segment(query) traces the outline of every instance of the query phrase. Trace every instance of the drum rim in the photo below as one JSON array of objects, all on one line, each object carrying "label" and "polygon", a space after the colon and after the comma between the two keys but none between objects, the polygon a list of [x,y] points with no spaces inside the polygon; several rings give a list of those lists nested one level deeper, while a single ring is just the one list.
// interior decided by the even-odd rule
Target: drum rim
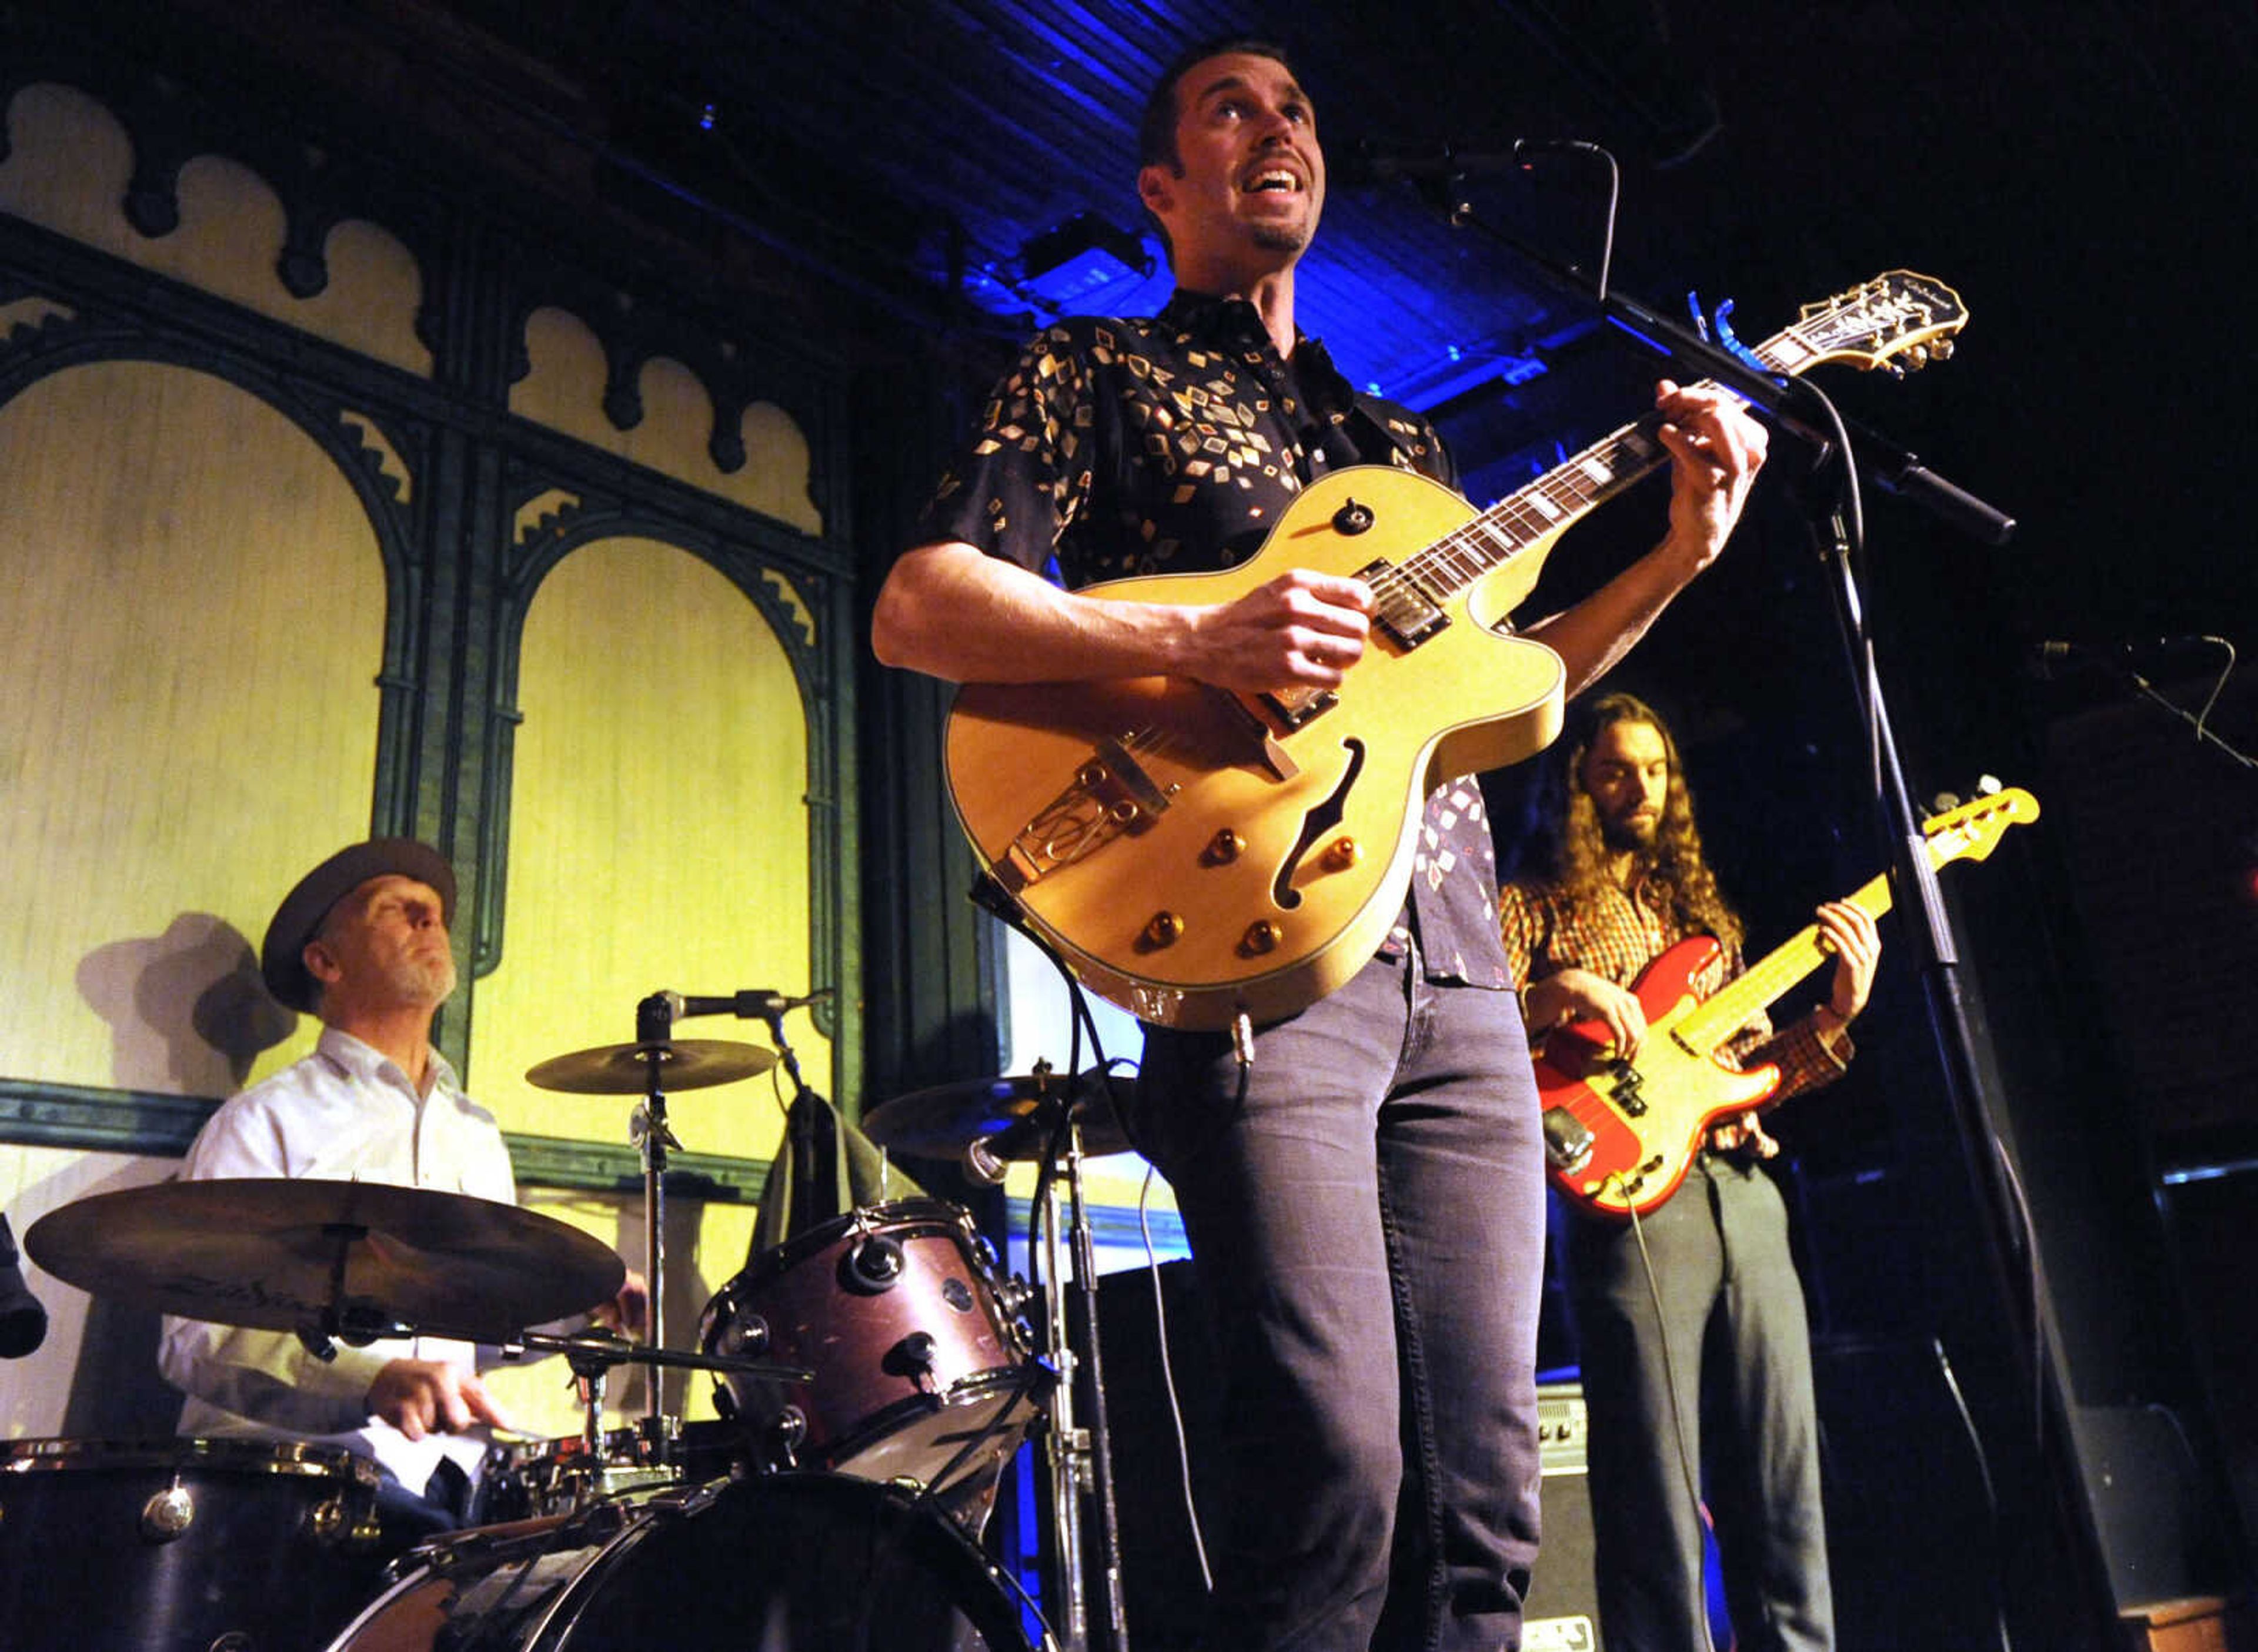
[{"label": "drum rim", "polygon": [[[945,1393],[935,1395],[913,1394],[893,1402],[863,1421],[854,1433],[827,1444],[821,1456],[830,1471],[878,1484],[893,1484],[891,1480],[855,1474],[849,1465],[856,1456],[904,1431],[920,1418],[942,1416],[949,1411],[972,1406],[1001,1393],[1008,1406],[1016,1390],[1025,1386],[1019,1365],[991,1368],[958,1379]],[[1029,1406],[1029,1422],[1020,1429],[1022,1443],[1035,1407]],[[1004,1439],[1012,1424],[996,1431],[995,1438]],[[785,1473],[816,1471],[781,1471]]]},{"label": "drum rim", "polygon": [[762,1280],[822,1252],[840,1238],[859,1228],[891,1234],[904,1230],[935,1230],[955,1234],[968,1248],[976,1228],[968,1208],[955,1202],[929,1196],[860,1206],[799,1231],[754,1257],[721,1288],[724,1292],[738,1283]]},{"label": "drum rim", "polygon": [[[586,1535],[572,1544],[587,1557],[522,1627],[530,1632],[516,1644],[525,1652],[540,1652],[557,1627],[571,1628],[581,1609],[601,1593],[601,1585],[634,1549],[674,1521],[695,1518],[721,1497],[768,1495],[894,1506],[890,1519],[918,1519],[920,1541],[940,1541],[962,1579],[984,1581],[993,1599],[969,1604],[959,1594],[946,1602],[967,1619],[993,1652],[1036,1652],[1021,1620],[1021,1598],[1005,1570],[943,1514],[920,1508],[923,1495],[898,1485],[827,1470],[801,1468],[693,1486],[671,1487],[641,1500],[621,1499],[630,1509],[627,1523],[607,1535]],[[455,1562],[438,1558],[449,1547],[475,1542],[480,1532],[472,1528],[438,1537],[402,1555],[394,1564],[403,1568],[329,1641],[324,1652],[337,1652],[422,1585],[447,1581]],[[547,1536],[561,1535],[579,1515],[557,1517]],[[1003,1615],[991,1622],[983,1620],[998,1609]],[[970,1606],[980,1606],[983,1616],[974,1617]]]},{"label": "drum rim", "polygon": [[170,1471],[205,1469],[308,1478],[350,1478],[373,1492],[382,1477],[373,1462],[342,1449],[314,1446],[302,1442],[217,1436],[152,1436],[138,1438],[56,1436],[0,1442],[0,1473],[31,1473],[93,1468],[155,1469]]}]

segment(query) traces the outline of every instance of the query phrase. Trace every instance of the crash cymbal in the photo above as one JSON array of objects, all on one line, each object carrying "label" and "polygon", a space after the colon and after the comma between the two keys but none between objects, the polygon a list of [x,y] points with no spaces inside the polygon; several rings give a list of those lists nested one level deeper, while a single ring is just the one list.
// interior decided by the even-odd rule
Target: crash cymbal
[{"label": "crash cymbal", "polygon": [[[185,1317],[274,1330],[326,1326],[324,1314],[347,1309],[354,1324],[443,1324],[478,1328],[496,1342],[522,1328],[582,1312],[614,1296],[625,1278],[621,1259],[604,1243],[557,1220],[515,1206],[460,1194],[334,1180],[243,1178],[164,1183],[83,1198],[41,1217],[24,1237],[25,1250],[52,1274],[95,1294]],[[343,1250],[342,1292],[331,1280]]]},{"label": "crash cymbal", "polygon": [[557,1091],[584,1094],[644,1095],[651,1084],[650,1053],[657,1053],[661,1090],[669,1092],[728,1083],[767,1070],[778,1060],[775,1052],[761,1046],[724,1040],[671,1040],[662,1043],[634,1043],[596,1047],[552,1058],[529,1069],[525,1076],[535,1086]]},{"label": "crash cymbal", "polygon": [[863,1117],[862,1129],[874,1141],[901,1156],[948,1160],[958,1159],[976,1141],[993,1159],[1037,1162],[1046,1154],[1052,1102],[1070,1092],[1085,1154],[1095,1156],[1130,1150],[1131,1145],[1119,1122],[1122,1106],[1134,1092],[1134,1077],[1090,1071],[1073,1080],[1047,1073],[984,1078],[935,1086],[891,1099]]}]

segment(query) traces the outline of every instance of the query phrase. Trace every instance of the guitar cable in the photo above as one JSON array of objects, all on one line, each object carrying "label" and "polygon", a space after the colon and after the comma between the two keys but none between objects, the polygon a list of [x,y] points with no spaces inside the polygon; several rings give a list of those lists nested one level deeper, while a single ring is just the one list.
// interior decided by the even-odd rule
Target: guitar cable
[{"label": "guitar cable", "polygon": [[[1684,1429],[1683,1393],[1672,1355],[1658,1280],[1636,1201],[1623,1185],[1622,1172],[1612,1172],[1607,1179],[1625,1199],[1651,1302],[1653,1308],[1658,1343],[1662,1354],[1665,1390],[1670,1397],[1672,1429],[1674,1450],[1683,1483],[1700,1528],[1701,1503],[1699,1477]],[[1713,1645],[1707,1613],[1705,1585],[1694,1592],[1694,1645],[1704,1648]]]}]

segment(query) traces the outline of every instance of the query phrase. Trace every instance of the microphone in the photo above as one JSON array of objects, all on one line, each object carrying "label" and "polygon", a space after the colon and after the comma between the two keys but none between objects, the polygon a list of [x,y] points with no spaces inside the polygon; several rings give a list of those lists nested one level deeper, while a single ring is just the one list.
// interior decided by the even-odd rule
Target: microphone
[{"label": "microphone", "polygon": [[2030,674],[2044,681],[2088,667],[2129,669],[2141,665],[2161,668],[2189,663],[2193,656],[2223,652],[2231,662],[2234,651],[2224,638],[2207,635],[2178,635],[2092,643],[2049,639],[2034,643],[2027,650],[2026,663]]},{"label": "microphone", "polygon": [[30,1291],[21,1270],[18,1249],[6,1216],[0,1213],[0,1358],[18,1358],[31,1354],[40,1346],[47,1331],[48,1319],[46,1308]]},{"label": "microphone", "polygon": [[1439,180],[1510,171],[1523,167],[1531,155],[1553,152],[1605,153],[1601,145],[1580,139],[1516,138],[1503,152],[1466,152],[1447,142],[1415,146],[1392,146],[1364,139],[1328,162],[1329,181],[1346,188],[1401,180]]},{"label": "microphone", "polygon": [[664,991],[660,996],[668,1002],[673,1017],[716,1015],[733,1015],[742,1018],[769,1019],[831,996],[831,989],[819,989],[805,996],[789,996],[770,989],[747,989],[724,996],[692,996]]},{"label": "microphone", "polygon": [[974,1138],[962,1151],[960,1166],[969,1179],[976,1183],[990,1186],[1000,1185],[1005,1179],[1008,1164],[990,1148],[987,1138]]}]

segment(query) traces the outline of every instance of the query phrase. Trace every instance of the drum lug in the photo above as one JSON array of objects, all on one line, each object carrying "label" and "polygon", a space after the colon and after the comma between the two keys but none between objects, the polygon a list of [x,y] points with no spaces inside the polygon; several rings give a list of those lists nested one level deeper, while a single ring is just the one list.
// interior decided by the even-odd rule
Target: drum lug
[{"label": "drum lug", "polygon": [[314,1535],[323,1542],[334,1543],[345,1534],[347,1524],[346,1513],[341,1499],[330,1498],[315,1506],[309,1514],[309,1523]]},{"label": "drum lug", "polygon": [[766,1457],[771,1468],[785,1471],[799,1468],[798,1450],[807,1434],[807,1418],[799,1407],[792,1404],[783,1408],[765,1429]]},{"label": "drum lug", "polygon": [[935,1372],[939,1343],[931,1332],[919,1330],[904,1336],[895,1346],[894,1359],[886,1363],[886,1367],[909,1377],[921,1393],[929,1398],[938,1398],[940,1390]]},{"label": "drum lug", "polygon": [[857,1241],[848,1252],[847,1264],[853,1282],[867,1292],[878,1293],[891,1290],[902,1277],[905,1266],[905,1256],[901,1243],[886,1235],[869,1235]]},{"label": "drum lug", "polygon": [[154,1544],[173,1542],[187,1532],[195,1519],[195,1507],[192,1495],[176,1481],[174,1485],[153,1495],[142,1507],[138,1526],[143,1537]]}]

